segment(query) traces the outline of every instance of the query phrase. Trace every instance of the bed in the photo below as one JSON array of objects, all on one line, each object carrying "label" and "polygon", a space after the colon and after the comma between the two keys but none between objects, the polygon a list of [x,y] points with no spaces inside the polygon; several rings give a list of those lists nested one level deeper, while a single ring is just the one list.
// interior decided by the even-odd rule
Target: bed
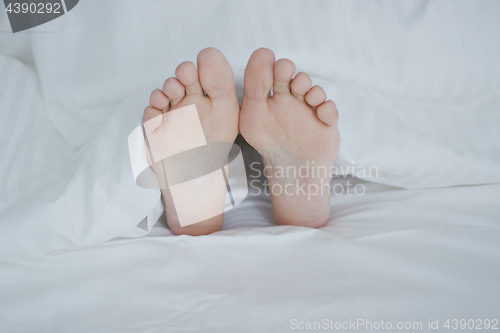
[{"label": "bed", "polygon": [[[11,34],[5,13],[0,18],[0,332],[284,332],[301,330],[414,331],[494,330],[500,328],[500,93],[498,2],[446,1],[379,2],[319,1],[240,1],[146,2],[86,0],[59,18],[24,33]],[[289,57],[336,101],[340,111],[341,150],[336,165],[344,171],[332,180],[331,213],[328,224],[320,229],[274,225],[270,200],[262,184],[251,186],[246,200],[226,213],[223,230],[204,237],[174,236],[167,227],[157,191],[140,188],[134,183],[126,138],[139,123],[149,93],[169,76],[180,61],[193,60],[199,50],[208,46],[221,48],[234,68],[238,95],[242,93],[242,73],[251,51],[263,45],[274,50],[278,57]],[[259,178],[249,166],[261,157],[239,137],[249,182]],[[349,173],[346,168],[377,166],[376,177]]]},{"label": "bed", "polygon": [[0,267],[0,322],[4,332],[283,332],[317,322],[331,326],[355,321],[358,331],[371,331],[369,323],[390,325],[422,325],[424,332],[429,330],[429,322],[439,321],[440,332],[448,320],[498,320],[500,285],[500,231],[498,203],[485,201],[484,197],[499,198],[500,185],[488,185],[426,190],[406,190],[366,183],[367,194],[361,198],[344,196],[332,198],[333,215],[329,224],[320,230],[296,227],[276,227],[270,222],[271,206],[266,198],[254,197],[228,213],[223,231],[204,237],[173,236],[161,222],[154,226],[149,235],[141,238],[115,240],[82,250],[58,251],[43,256],[2,263]]}]

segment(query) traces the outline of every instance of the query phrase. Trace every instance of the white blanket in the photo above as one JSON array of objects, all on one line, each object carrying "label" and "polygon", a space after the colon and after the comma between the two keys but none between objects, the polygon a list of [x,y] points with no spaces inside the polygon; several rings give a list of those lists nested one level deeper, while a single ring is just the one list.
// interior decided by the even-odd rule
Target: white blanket
[{"label": "white blanket", "polygon": [[[359,320],[390,324],[421,322],[423,332],[437,320],[441,330],[454,319],[498,319],[500,292],[500,184],[500,72],[499,61],[500,1],[448,1],[181,1],[83,0],[68,14],[23,34],[10,34],[5,12],[0,10],[0,332],[279,332],[302,327],[314,321],[340,323]],[[333,196],[331,222],[322,230],[273,226],[269,198],[252,196],[227,214],[223,231],[204,237],[174,237],[159,223],[148,237],[139,237],[157,220],[159,192],[140,189],[134,183],[127,150],[127,135],[139,124],[151,90],[162,85],[181,61],[194,60],[198,51],[211,45],[223,50],[237,75],[237,87],[241,96],[241,74],[252,51],[263,45],[296,62],[298,70],[309,72],[339,106],[342,142],[338,167],[378,167],[381,176],[370,181],[337,179],[332,186],[350,181],[367,186],[363,196]]]},{"label": "white blanket", "polygon": [[[136,227],[145,217],[152,226],[160,192],[143,190],[135,186],[128,160],[127,135],[140,124],[141,114],[148,103],[148,93],[172,74],[181,61],[193,60],[203,47],[214,46],[222,50],[238,75],[237,86],[241,94],[241,74],[252,51],[261,46],[272,48],[278,56],[291,58],[300,70],[309,72],[339,106],[342,144],[337,164],[343,173],[353,173],[360,178],[404,188],[425,188],[500,182],[500,69],[498,65],[500,20],[500,2],[484,0],[480,7],[469,1],[354,2],[350,1],[192,1],[186,2],[164,1],[84,0],[64,16],[24,33],[10,34],[5,12],[0,11],[0,85],[0,261],[63,249],[87,247],[120,236],[143,236],[146,232]],[[379,176],[371,177],[356,171],[376,166]]]}]

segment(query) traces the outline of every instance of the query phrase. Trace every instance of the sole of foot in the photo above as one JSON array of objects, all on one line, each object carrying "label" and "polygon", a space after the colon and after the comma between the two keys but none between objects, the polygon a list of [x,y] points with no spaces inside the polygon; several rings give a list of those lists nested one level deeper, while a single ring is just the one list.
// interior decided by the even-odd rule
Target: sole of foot
[{"label": "sole of foot", "polygon": [[[241,108],[239,129],[244,138],[262,155],[270,191],[275,222],[282,225],[294,225],[318,228],[326,224],[330,211],[330,175],[320,171],[332,167],[338,154],[340,142],[339,132],[337,127],[338,113],[335,103],[329,100],[321,87],[312,85],[311,78],[305,73],[301,72],[295,75],[295,64],[287,59],[275,60],[275,55],[271,50],[263,48],[255,51],[251,56],[245,71],[244,84],[244,94]],[[309,169],[306,177],[301,176],[298,172],[301,167]]]},{"label": "sole of foot", "polygon": [[[144,123],[165,113],[190,105],[196,106],[205,137],[207,142],[234,142],[238,132],[239,113],[240,109],[235,90],[233,71],[223,54],[215,48],[206,48],[199,53],[197,59],[197,66],[189,61],[181,63],[175,70],[175,77],[171,77],[166,80],[162,89],[155,89],[150,96],[150,105],[145,109],[143,119]],[[178,218],[170,191],[162,189],[168,225],[174,234],[197,235],[205,235],[220,230],[224,219],[223,213],[199,223],[181,227]],[[154,131],[161,134],[165,129],[162,123]]]}]

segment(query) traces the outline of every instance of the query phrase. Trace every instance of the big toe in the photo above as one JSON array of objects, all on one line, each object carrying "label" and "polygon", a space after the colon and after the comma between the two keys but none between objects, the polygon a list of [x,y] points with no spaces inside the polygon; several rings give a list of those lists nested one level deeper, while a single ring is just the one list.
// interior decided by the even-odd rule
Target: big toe
[{"label": "big toe", "polygon": [[234,82],[234,75],[231,67],[229,63],[222,53],[222,52],[215,48],[210,47],[202,50],[198,55],[197,61],[198,65],[199,78],[202,88],[211,99],[214,99],[227,97],[236,98]]},{"label": "big toe", "polygon": [[266,48],[262,48],[253,52],[249,60],[245,71],[244,80],[244,98],[263,100],[268,98],[274,81],[274,75],[273,75],[275,60],[275,56],[273,52]]}]

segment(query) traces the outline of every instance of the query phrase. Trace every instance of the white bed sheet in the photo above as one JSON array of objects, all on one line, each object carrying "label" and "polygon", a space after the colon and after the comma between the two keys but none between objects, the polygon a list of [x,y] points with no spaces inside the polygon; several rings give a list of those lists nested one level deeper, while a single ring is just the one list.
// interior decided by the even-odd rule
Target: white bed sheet
[{"label": "white bed sheet", "polygon": [[[404,190],[351,179],[366,186],[364,196],[333,196],[332,215],[329,225],[320,230],[306,228],[269,226],[270,202],[264,197],[251,197],[228,213],[223,231],[204,237],[168,236],[168,231],[159,223],[148,237],[113,240],[98,246],[40,257],[0,263],[0,331],[5,332],[258,332],[287,332],[300,322],[330,320],[341,323],[359,319],[375,322],[422,322],[425,332],[429,321],[439,320],[440,329],[447,319],[499,319],[500,295],[500,207],[494,199],[500,197],[500,184],[424,190]],[[367,331],[362,325],[357,331]]]}]

